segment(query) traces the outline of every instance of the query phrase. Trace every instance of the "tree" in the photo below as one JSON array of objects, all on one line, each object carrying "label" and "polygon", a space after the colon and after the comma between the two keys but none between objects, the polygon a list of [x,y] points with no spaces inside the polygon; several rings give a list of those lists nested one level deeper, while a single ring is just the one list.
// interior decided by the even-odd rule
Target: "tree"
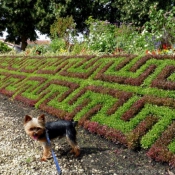
[{"label": "tree", "polygon": [[[49,34],[50,30],[50,24],[53,23],[54,19],[52,1],[32,0],[0,0],[0,10],[2,10],[0,13],[1,17],[0,18],[0,24],[3,22],[5,25],[5,29],[6,27],[8,35],[6,39],[8,41],[9,41],[17,43],[21,42],[22,43],[21,48],[24,51],[27,45],[27,39],[29,39],[33,41],[37,39],[37,35],[35,31],[37,28],[41,33],[45,34]],[[0,25],[1,32],[3,28],[1,26],[3,25]]]},{"label": "tree", "polygon": [[72,34],[76,33],[75,29],[75,25],[76,26],[72,17],[73,16],[68,17],[68,16],[64,18],[57,18],[53,24],[51,25],[50,29],[51,37],[54,38],[62,38],[64,41],[67,48],[71,48],[70,47],[71,38],[75,35]]},{"label": "tree", "polygon": [[87,17],[91,16],[95,19],[101,20],[105,21],[106,20],[110,22],[111,23],[115,23],[119,21],[128,22],[128,23],[132,23],[135,25],[141,26],[146,22],[150,20],[149,17],[148,13],[150,9],[151,6],[157,6],[157,10],[162,9],[166,11],[169,11],[175,3],[175,0],[165,0],[167,1],[162,0],[156,1],[158,0],[141,0],[143,1],[135,0],[82,0],[84,1],[78,0],[68,0],[70,1],[62,0],[55,0],[56,6],[55,12],[59,18],[60,17],[72,16],[74,20],[76,23],[76,28],[82,31],[86,28],[85,21],[89,18]]},{"label": "tree", "polygon": [[102,20],[104,21],[107,20],[112,23],[114,23],[120,18],[120,14],[118,10],[114,5],[115,0],[82,0],[71,0],[67,1],[63,0],[55,0],[56,5],[55,14],[57,14],[58,17],[63,17],[72,16],[76,24],[76,28],[80,31],[83,31],[86,27],[85,21],[87,20],[89,16],[91,16],[95,19]]},{"label": "tree", "polygon": [[116,0],[114,4],[115,7],[119,9],[120,9],[121,15],[121,20],[125,22],[133,23],[135,25],[142,26],[145,22],[149,21],[149,15],[150,7],[153,6],[157,7],[157,10],[162,9],[167,11],[171,10],[173,3],[174,5],[175,0],[165,0],[167,1],[162,0],[156,1],[158,0],[141,0],[143,1],[135,0]]},{"label": "tree", "polygon": [[5,19],[4,15],[5,17],[5,12],[3,8],[2,9],[1,0],[0,2],[0,36],[4,35],[3,34],[2,31],[4,31],[6,27],[5,28],[6,25]]}]

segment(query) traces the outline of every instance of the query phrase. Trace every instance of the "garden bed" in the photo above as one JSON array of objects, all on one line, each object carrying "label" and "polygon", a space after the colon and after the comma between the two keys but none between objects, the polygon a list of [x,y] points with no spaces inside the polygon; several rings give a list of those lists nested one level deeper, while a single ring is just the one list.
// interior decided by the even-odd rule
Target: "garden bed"
[{"label": "garden bed", "polygon": [[123,55],[108,56],[108,55],[99,57],[95,56],[45,57],[0,57],[0,93],[8,96],[13,99],[20,101],[28,105],[33,106],[59,118],[69,120],[73,119],[79,121],[79,125],[91,132],[117,143],[119,142],[124,145],[132,149],[138,149],[143,148],[147,151],[147,155],[157,161],[167,162],[171,166],[175,166],[175,144],[174,139],[175,99],[175,81],[175,57],[171,56],[145,55],[147,56]]}]

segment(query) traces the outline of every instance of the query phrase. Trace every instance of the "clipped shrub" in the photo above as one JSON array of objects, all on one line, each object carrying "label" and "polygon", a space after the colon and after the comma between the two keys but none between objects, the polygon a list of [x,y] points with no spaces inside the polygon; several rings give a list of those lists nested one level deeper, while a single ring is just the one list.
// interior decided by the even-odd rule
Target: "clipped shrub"
[{"label": "clipped shrub", "polygon": [[131,149],[139,148],[140,146],[140,141],[141,137],[147,133],[147,132],[151,127],[152,126],[158,121],[158,118],[157,118],[153,116],[148,116],[146,119],[139,123],[139,124],[132,132],[128,134],[127,139],[128,143],[128,147]]}]

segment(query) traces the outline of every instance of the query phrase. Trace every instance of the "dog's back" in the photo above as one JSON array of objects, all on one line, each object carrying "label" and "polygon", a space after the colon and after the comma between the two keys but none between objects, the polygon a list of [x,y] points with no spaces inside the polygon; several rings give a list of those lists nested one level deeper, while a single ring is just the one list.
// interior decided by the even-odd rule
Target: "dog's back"
[{"label": "dog's back", "polygon": [[76,133],[75,126],[76,126],[78,122],[76,121],[69,121],[63,120],[59,120],[57,121],[51,122],[47,122],[46,125],[46,129],[48,132],[50,140],[51,139],[53,139],[57,137],[62,137],[66,135],[66,136],[71,137],[74,141],[76,138]]}]

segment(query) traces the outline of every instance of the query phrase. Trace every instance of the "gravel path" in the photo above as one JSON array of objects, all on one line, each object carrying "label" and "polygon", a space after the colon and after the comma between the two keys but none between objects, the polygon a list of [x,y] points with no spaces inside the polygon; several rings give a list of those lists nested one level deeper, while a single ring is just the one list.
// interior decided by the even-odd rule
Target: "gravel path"
[{"label": "gravel path", "polygon": [[[127,149],[118,144],[117,145],[95,135],[90,134],[81,128],[77,128],[78,133],[77,138],[82,151],[80,158],[74,158],[72,154],[68,154],[70,149],[65,139],[55,140],[52,146],[57,156],[63,175],[106,175],[162,175],[168,175],[170,168],[171,173],[175,172],[175,170],[171,169],[167,164],[157,163],[147,158],[144,151],[135,152]],[[46,162],[40,162],[40,158],[42,151],[42,149],[38,142],[32,141],[25,133],[23,127],[23,119],[26,114],[37,116],[43,112],[15,101],[14,102],[4,96],[0,95],[0,165],[0,174],[5,175],[57,175],[55,165],[52,158]],[[51,121],[56,120],[56,118],[47,114],[47,121]]]}]

